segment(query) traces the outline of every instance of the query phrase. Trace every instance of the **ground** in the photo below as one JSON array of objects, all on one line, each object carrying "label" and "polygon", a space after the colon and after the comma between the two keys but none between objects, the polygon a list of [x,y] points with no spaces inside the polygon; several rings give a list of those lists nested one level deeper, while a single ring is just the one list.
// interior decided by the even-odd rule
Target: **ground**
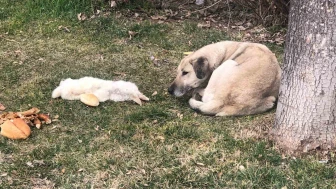
[{"label": "ground", "polygon": [[[28,20],[9,12],[16,7],[7,6],[1,10],[0,42],[0,102],[7,107],[6,111],[19,111],[37,107],[54,118],[60,117],[49,125],[43,125],[41,129],[32,128],[32,134],[27,140],[11,140],[0,136],[0,188],[188,188],[336,188],[335,173],[336,166],[333,161],[333,153],[327,161],[321,154],[299,157],[291,157],[284,155],[265,137],[273,122],[275,110],[260,115],[237,117],[212,117],[199,115],[188,107],[187,98],[175,98],[166,93],[167,88],[175,76],[175,70],[184,52],[195,50],[207,44],[223,40],[244,40],[244,35],[240,31],[232,32],[217,28],[201,28],[193,21],[186,20],[177,22],[166,21],[160,22],[156,19],[140,19],[122,16],[117,12],[85,20],[46,17]],[[150,101],[140,106],[132,102],[105,102],[96,107],[89,107],[78,101],[69,101],[51,98],[51,92],[63,78],[78,78],[85,76],[90,76],[106,79],[134,81],[144,94],[150,97]],[[283,46],[263,41],[277,56],[282,63]]]}]

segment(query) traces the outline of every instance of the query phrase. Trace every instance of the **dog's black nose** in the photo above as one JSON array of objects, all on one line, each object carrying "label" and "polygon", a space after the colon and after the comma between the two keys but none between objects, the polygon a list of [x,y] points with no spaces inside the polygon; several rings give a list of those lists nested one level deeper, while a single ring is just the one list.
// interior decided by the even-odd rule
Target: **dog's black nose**
[{"label": "dog's black nose", "polygon": [[174,91],[174,86],[173,85],[168,88],[168,91],[172,96]]}]

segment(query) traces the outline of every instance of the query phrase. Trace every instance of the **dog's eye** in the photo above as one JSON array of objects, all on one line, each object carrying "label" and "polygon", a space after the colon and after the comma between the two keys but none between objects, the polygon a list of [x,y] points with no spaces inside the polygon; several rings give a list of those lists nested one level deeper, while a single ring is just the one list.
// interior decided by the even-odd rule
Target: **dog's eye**
[{"label": "dog's eye", "polygon": [[182,74],[183,77],[185,75],[189,73],[185,71],[183,71]]}]

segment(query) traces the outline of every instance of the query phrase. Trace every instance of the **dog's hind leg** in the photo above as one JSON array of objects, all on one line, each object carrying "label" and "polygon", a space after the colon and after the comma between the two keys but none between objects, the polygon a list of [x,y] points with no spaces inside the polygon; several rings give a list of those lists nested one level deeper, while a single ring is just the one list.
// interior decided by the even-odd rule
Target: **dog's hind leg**
[{"label": "dog's hind leg", "polygon": [[241,105],[237,104],[234,106],[226,106],[222,108],[220,112],[215,115],[218,116],[233,116],[248,115],[253,114],[262,113],[272,108],[274,105],[276,99],[274,96],[270,96],[260,101],[259,105],[255,108],[250,108],[245,104],[246,105]]},{"label": "dog's hind leg", "polygon": [[259,106],[252,111],[251,114],[254,114],[266,112],[268,110],[269,110],[274,107],[274,106],[276,99],[274,96],[270,96],[266,98],[265,98],[260,102]]},{"label": "dog's hind leg", "polygon": [[233,116],[244,115],[244,114],[243,110],[242,112],[243,106],[235,105],[237,106],[226,106],[221,109],[219,113],[216,114],[216,116]]}]

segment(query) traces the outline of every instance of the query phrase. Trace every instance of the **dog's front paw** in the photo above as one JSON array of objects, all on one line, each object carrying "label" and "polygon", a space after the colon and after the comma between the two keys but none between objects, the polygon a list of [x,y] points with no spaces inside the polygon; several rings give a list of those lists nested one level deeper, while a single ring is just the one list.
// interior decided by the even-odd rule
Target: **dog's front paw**
[{"label": "dog's front paw", "polygon": [[189,104],[191,108],[195,110],[199,109],[199,107],[203,105],[203,102],[201,101],[197,101],[196,99],[192,98],[189,99]]}]

